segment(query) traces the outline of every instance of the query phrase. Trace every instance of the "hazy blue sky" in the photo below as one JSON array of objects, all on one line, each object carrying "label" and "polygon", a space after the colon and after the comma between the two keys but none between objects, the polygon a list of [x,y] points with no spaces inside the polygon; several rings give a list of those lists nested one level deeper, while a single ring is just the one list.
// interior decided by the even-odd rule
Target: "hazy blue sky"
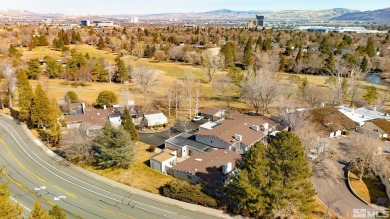
[{"label": "hazy blue sky", "polygon": [[246,10],[271,10],[302,9],[318,9],[345,8],[361,10],[372,10],[390,7],[390,0],[0,0],[0,10],[11,9],[23,9],[35,12],[45,13],[49,12],[53,13],[76,14],[142,14],[151,13],[174,12],[198,12],[219,9]]}]

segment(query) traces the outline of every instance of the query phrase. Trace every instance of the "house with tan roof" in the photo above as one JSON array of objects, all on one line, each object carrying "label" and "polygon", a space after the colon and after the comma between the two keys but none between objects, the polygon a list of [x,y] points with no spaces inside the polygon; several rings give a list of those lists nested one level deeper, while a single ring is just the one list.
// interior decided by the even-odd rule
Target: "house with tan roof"
[{"label": "house with tan roof", "polygon": [[207,126],[207,128],[200,127],[198,132],[194,133],[196,141],[216,148],[224,149],[233,150],[241,154],[245,153],[252,145],[260,141],[266,142],[267,135],[276,129],[277,123],[269,118],[262,116],[253,116],[238,114],[231,114],[228,118],[217,121],[215,124]]},{"label": "house with tan roof", "polygon": [[95,131],[102,129],[106,122],[110,121],[114,126],[120,125],[121,121],[119,116],[115,110],[110,108],[99,109],[91,108],[85,108],[84,109],[85,105],[83,105],[82,110],[82,114],[69,115],[65,115],[64,118],[66,122],[66,127],[69,129],[83,129],[88,134]]},{"label": "house with tan roof", "polygon": [[214,149],[208,153],[202,153],[196,154],[188,159],[172,167],[173,176],[192,183],[205,183],[210,186],[223,182],[226,178],[228,174],[235,169],[236,162],[241,159],[240,155],[233,151],[224,149]]},{"label": "house with tan roof", "polygon": [[385,138],[387,138],[390,133],[390,121],[383,119],[373,119],[375,120],[367,121],[366,121],[362,127],[358,129],[359,131],[367,134],[374,137]]},{"label": "house with tan roof", "polygon": [[172,149],[167,148],[158,154],[150,158],[150,167],[155,170],[162,173],[167,174],[171,174],[172,176],[172,170],[171,172],[172,167],[176,164],[177,160],[176,151]]},{"label": "house with tan roof", "polygon": [[206,107],[202,109],[201,109],[199,113],[202,116],[206,119],[213,120],[218,120],[224,117],[226,113],[226,110],[217,108],[215,107]]}]

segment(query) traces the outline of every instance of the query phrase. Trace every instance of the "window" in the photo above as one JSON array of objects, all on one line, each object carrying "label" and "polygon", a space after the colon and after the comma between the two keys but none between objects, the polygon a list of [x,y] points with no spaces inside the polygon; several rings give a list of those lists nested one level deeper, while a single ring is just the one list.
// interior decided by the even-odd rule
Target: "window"
[{"label": "window", "polygon": [[212,143],[213,143],[212,139],[211,142]]}]

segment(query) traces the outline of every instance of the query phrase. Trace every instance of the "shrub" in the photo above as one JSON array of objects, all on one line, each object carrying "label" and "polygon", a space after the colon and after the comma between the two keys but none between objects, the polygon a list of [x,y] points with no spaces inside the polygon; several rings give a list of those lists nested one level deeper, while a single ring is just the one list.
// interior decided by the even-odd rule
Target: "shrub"
[{"label": "shrub", "polygon": [[192,185],[186,182],[178,180],[174,180],[170,182],[169,182],[160,188],[161,195],[171,198],[191,203],[198,204],[203,206],[216,208],[217,206],[217,201],[213,198],[205,194],[201,191],[201,187],[199,184],[195,185]]},{"label": "shrub", "polygon": [[151,152],[155,152],[156,146],[152,145],[150,147],[149,145],[148,151]]},{"label": "shrub", "polygon": [[343,133],[343,135],[349,136],[350,135],[350,131],[348,130],[344,130]]},{"label": "shrub", "polygon": [[67,95],[72,103],[76,103],[78,102],[78,98],[77,94],[73,91],[68,91],[66,95]]}]

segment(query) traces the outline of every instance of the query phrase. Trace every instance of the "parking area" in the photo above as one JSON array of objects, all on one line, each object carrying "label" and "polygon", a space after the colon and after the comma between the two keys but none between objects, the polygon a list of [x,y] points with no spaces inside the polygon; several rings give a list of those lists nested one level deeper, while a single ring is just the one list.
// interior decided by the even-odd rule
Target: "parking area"
[{"label": "parking area", "polygon": [[152,133],[139,133],[141,143],[142,142],[150,145],[154,145],[160,148],[163,148],[165,140],[186,131],[192,131],[198,128],[198,126],[208,121],[204,120],[203,120],[198,122],[187,121],[183,122],[184,121],[176,121],[174,125],[170,129],[158,132]]}]

